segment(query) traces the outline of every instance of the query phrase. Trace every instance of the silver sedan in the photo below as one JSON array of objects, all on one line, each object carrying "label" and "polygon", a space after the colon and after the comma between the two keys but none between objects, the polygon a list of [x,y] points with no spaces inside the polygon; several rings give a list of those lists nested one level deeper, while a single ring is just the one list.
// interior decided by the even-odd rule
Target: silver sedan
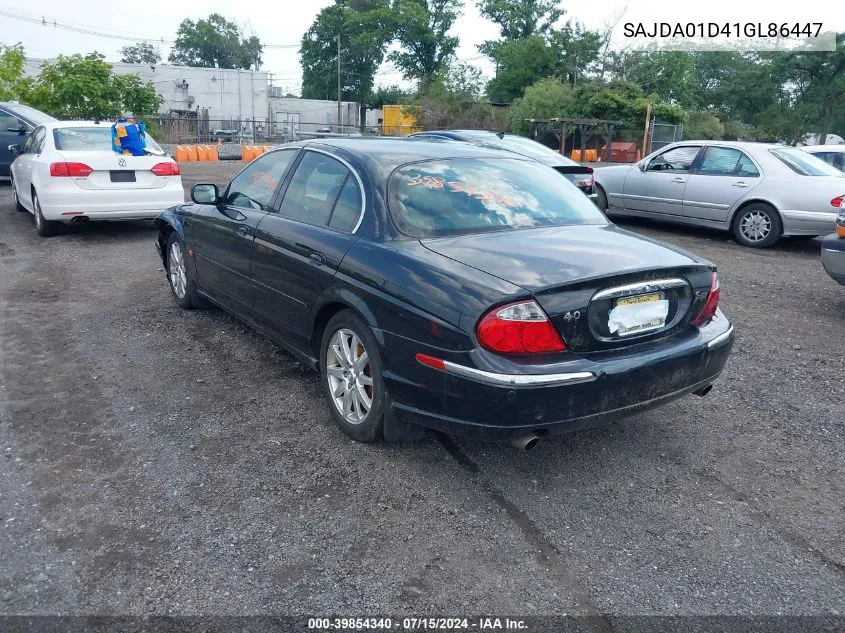
[{"label": "silver sedan", "polygon": [[783,236],[814,236],[826,234],[833,230],[845,191],[845,174],[819,159],[793,147],[773,144],[708,141],[685,141],[667,146],[632,165],[609,166],[594,170],[599,206],[610,214],[628,215],[730,230],[740,244],[752,247],[769,247]]}]

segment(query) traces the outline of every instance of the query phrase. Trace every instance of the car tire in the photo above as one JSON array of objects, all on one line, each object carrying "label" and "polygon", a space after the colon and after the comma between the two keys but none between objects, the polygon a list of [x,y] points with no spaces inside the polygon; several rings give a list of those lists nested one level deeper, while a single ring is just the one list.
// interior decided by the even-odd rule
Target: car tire
[{"label": "car tire", "polygon": [[344,310],[333,316],[325,328],[321,342],[319,359],[322,388],[331,414],[335,421],[348,436],[360,442],[376,442],[383,439],[385,395],[382,373],[383,366],[376,340],[367,324],[351,310]]},{"label": "car tire", "polygon": [[596,184],[596,204],[600,210],[607,213],[608,207],[608,201],[606,193],[602,187]]},{"label": "car tire", "polygon": [[165,267],[168,284],[178,306],[187,310],[193,309],[195,305],[193,299],[195,291],[195,284],[188,271],[186,250],[183,242],[177,233],[172,232],[167,239],[165,250]]},{"label": "car tire", "polygon": [[13,200],[16,211],[21,212],[29,212],[21,203],[18,195],[15,181],[13,176],[10,176],[10,184],[13,196]]},{"label": "car tire", "polygon": [[43,218],[40,202],[36,193],[33,189],[32,197],[36,230],[39,236],[44,237],[50,237],[57,234],[59,223],[55,221],[49,221]]},{"label": "car tire", "polygon": [[754,248],[764,248],[772,246],[780,240],[782,232],[782,222],[779,214],[775,208],[765,203],[752,203],[740,209],[735,215],[732,222],[732,232],[737,242],[742,245]]}]

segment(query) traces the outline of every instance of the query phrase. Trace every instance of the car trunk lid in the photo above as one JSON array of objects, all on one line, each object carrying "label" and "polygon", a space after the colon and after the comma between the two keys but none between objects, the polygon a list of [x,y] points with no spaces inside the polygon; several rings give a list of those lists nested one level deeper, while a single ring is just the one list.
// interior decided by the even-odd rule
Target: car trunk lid
[{"label": "car trunk lid", "polygon": [[553,168],[585,193],[590,194],[594,192],[594,183],[593,168],[581,165],[557,165]]},{"label": "car trunk lid", "polygon": [[152,172],[152,168],[159,163],[173,161],[169,157],[154,155],[134,156],[124,155],[108,150],[98,150],[96,151],[60,151],[59,154],[64,161],[85,164],[93,170],[88,177],[73,177],[72,179],[80,188],[90,190],[120,190],[153,189],[164,187],[173,176],[159,176]]},{"label": "car trunk lid", "polygon": [[[477,234],[420,240],[425,247],[439,254],[486,272],[526,289],[544,309],[570,349],[577,351],[596,351],[615,348],[667,335],[687,325],[704,303],[710,286],[712,265],[690,253],[623,230],[611,225],[579,225]],[[659,313],[665,308],[661,322]]]}]

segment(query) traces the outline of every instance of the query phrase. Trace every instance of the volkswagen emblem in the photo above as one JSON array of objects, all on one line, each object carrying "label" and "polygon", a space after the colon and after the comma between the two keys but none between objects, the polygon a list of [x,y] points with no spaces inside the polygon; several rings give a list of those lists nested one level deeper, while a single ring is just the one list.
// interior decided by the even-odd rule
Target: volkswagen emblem
[{"label": "volkswagen emblem", "polygon": [[127,163],[125,158],[119,158],[118,163],[119,166],[122,167],[126,167]]}]

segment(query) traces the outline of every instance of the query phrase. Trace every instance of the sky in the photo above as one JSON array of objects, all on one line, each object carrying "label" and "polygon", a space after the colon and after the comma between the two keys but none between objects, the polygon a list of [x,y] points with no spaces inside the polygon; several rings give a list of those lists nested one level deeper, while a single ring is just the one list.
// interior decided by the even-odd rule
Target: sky
[{"label": "sky", "polygon": [[[283,0],[271,3],[264,0],[240,0],[236,3],[219,0],[146,0],[142,3],[106,2],[99,0],[34,0],[19,8],[0,0],[0,44],[22,43],[29,57],[48,58],[61,54],[86,53],[96,50],[104,54],[108,61],[119,61],[119,48],[134,42],[110,37],[94,36],[90,31],[120,36],[173,40],[179,24],[184,18],[199,19],[217,11],[257,35],[265,45],[262,70],[272,73],[272,84],[298,95],[301,85],[301,70],[297,48],[303,35],[323,7],[332,4],[333,0]],[[563,0],[558,4],[568,12],[564,19],[576,19],[587,27],[597,29],[618,22],[614,43],[620,47],[629,45],[621,39],[622,23],[629,22],[681,21],[704,22],[825,22],[825,27],[845,32],[845,11],[832,9],[839,4],[828,0],[804,0],[799,4],[754,0],[738,3],[734,0],[711,0],[699,3],[665,2],[658,0]],[[465,0],[462,15],[453,30],[460,38],[458,58],[479,67],[486,76],[492,76],[493,63],[478,53],[477,46],[485,40],[498,38],[498,27],[480,16],[473,0]],[[385,62],[376,76],[376,85],[398,84],[409,86],[391,63]],[[88,33],[60,29],[49,26],[51,20],[78,27]],[[47,22],[48,26],[13,18],[9,14]],[[165,61],[170,47],[161,45],[162,56]]]}]

